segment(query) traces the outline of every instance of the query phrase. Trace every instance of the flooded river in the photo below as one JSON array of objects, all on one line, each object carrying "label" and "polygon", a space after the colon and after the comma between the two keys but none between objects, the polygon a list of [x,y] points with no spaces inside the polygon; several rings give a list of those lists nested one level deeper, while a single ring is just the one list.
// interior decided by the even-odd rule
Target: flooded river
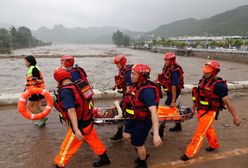
[{"label": "flooded river", "polygon": [[[85,69],[94,88],[111,88],[114,84],[114,76],[118,71],[116,67],[113,63],[114,56],[119,53],[122,53],[126,55],[128,59],[128,63],[146,63],[152,68],[151,79],[155,79],[157,73],[162,70],[163,63],[163,54],[159,53],[153,53],[145,51],[135,50],[124,48],[117,48],[113,45],[53,45],[55,46],[40,47],[32,49],[23,49],[15,50],[12,55],[16,56],[16,57],[0,59],[0,85],[1,83],[0,93],[5,93],[22,92],[25,84],[25,72],[26,70],[23,59],[16,58],[18,56],[31,54],[38,57],[37,59],[38,65],[41,69],[45,80],[46,88],[52,90],[56,88],[56,83],[53,77],[53,72],[56,67],[59,66],[59,55],[70,54],[78,56],[75,60],[77,64],[81,66]],[[177,61],[183,68],[185,72],[185,83],[190,84],[195,84],[201,76],[201,68],[207,60],[205,59],[193,57],[184,57],[178,56]],[[241,81],[248,80],[248,65],[240,63],[224,61],[220,60],[221,68],[220,76],[229,81]]]}]

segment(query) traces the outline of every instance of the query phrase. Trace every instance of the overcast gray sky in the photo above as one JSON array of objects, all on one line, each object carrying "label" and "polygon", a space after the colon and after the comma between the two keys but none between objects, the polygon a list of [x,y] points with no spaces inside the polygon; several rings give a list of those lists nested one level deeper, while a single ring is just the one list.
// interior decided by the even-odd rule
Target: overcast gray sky
[{"label": "overcast gray sky", "polygon": [[130,30],[147,31],[157,28],[159,25],[169,23],[174,21],[191,17],[198,19],[207,18],[219,13],[235,8],[239,6],[248,4],[248,0],[0,0],[0,23],[5,23],[20,26],[22,25],[27,26],[32,29],[36,29],[42,26],[45,26],[51,28],[56,24],[62,24],[67,27],[80,27],[103,26],[117,26],[130,29]]}]

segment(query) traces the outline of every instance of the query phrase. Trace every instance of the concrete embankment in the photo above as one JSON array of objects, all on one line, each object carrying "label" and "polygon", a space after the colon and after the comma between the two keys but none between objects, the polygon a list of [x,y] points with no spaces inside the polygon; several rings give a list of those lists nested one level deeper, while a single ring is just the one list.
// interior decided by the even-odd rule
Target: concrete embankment
[{"label": "concrete embankment", "polygon": [[[122,95],[112,90],[98,89],[94,89],[94,99],[107,99],[120,98],[121,96]],[[0,106],[11,105],[16,105],[22,93],[18,93],[6,94],[2,93],[1,95],[0,93]],[[237,90],[248,89],[248,81],[236,81],[234,82],[228,83],[228,88],[231,90]],[[191,92],[193,86],[195,85],[189,84],[185,84],[185,88],[182,91],[182,93],[187,93]],[[55,96],[53,95],[55,94],[51,93],[53,97]]]},{"label": "concrete embankment", "polygon": [[225,60],[234,62],[247,63],[248,65],[248,51],[237,51],[219,50],[214,50],[196,49],[189,50],[185,49],[166,48],[164,47],[159,47],[155,48],[137,48],[135,49],[148,51],[152,52],[165,53],[170,51],[174,52],[178,55],[183,56],[188,56],[197,57],[214,59],[219,60]]},{"label": "concrete embankment", "polygon": [[244,63],[248,64],[248,53],[236,52],[238,53],[234,52],[223,52],[207,51],[192,51],[192,56],[197,57],[205,58],[209,58],[219,60],[224,60],[236,62]]}]

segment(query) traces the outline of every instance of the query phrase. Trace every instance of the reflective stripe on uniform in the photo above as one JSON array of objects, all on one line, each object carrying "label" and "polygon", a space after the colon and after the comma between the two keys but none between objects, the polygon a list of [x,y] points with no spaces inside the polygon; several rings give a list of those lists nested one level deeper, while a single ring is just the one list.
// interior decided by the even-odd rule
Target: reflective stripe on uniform
[{"label": "reflective stripe on uniform", "polygon": [[123,89],[118,89],[119,92],[123,92]]},{"label": "reflective stripe on uniform", "polygon": [[34,66],[30,66],[27,70],[26,73],[26,77],[28,77],[32,75],[32,73]]},{"label": "reflective stripe on uniform", "polygon": [[200,137],[199,135],[200,139],[196,145],[195,149],[192,154],[193,156],[198,152],[196,151],[200,151],[198,149],[201,144],[204,137],[202,136],[206,135],[206,133],[209,128],[213,122],[215,118],[216,114],[216,113],[215,111],[209,122],[208,123],[207,127],[204,129],[201,135]]},{"label": "reflective stripe on uniform", "polygon": [[63,117],[62,113],[59,113],[59,116],[63,118]]},{"label": "reflective stripe on uniform", "polygon": [[93,102],[91,100],[89,103],[89,110],[92,109],[93,105]]},{"label": "reflective stripe on uniform", "polygon": [[208,105],[208,102],[204,101],[200,101],[200,104],[204,105]]},{"label": "reflective stripe on uniform", "polygon": [[126,112],[129,114],[134,115],[134,110],[128,109],[126,109]]},{"label": "reflective stripe on uniform", "polygon": [[40,73],[40,68],[37,66],[30,66],[26,72],[26,76],[28,77],[28,76],[32,75],[32,72],[35,67],[39,70]]},{"label": "reflective stripe on uniform", "polygon": [[166,92],[168,91],[167,87],[165,90],[163,87],[163,91]]},{"label": "reflective stripe on uniform", "polygon": [[65,149],[62,154],[61,159],[59,163],[60,165],[65,166],[64,162],[66,155],[68,151],[71,146],[72,143],[75,136],[75,134],[71,133],[71,135]]}]

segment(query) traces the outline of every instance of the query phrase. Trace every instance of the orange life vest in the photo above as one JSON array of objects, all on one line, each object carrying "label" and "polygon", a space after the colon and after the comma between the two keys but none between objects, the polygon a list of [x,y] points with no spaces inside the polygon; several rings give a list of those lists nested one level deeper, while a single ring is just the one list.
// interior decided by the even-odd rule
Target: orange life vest
[{"label": "orange life vest", "polygon": [[[27,82],[26,85],[26,89],[30,89],[32,87],[39,88],[43,88],[44,90],[45,86],[43,78],[43,76],[38,66],[30,66],[26,72],[26,78]],[[33,69],[36,68],[39,70],[40,77],[39,75],[38,79],[35,79],[32,75]]]}]

